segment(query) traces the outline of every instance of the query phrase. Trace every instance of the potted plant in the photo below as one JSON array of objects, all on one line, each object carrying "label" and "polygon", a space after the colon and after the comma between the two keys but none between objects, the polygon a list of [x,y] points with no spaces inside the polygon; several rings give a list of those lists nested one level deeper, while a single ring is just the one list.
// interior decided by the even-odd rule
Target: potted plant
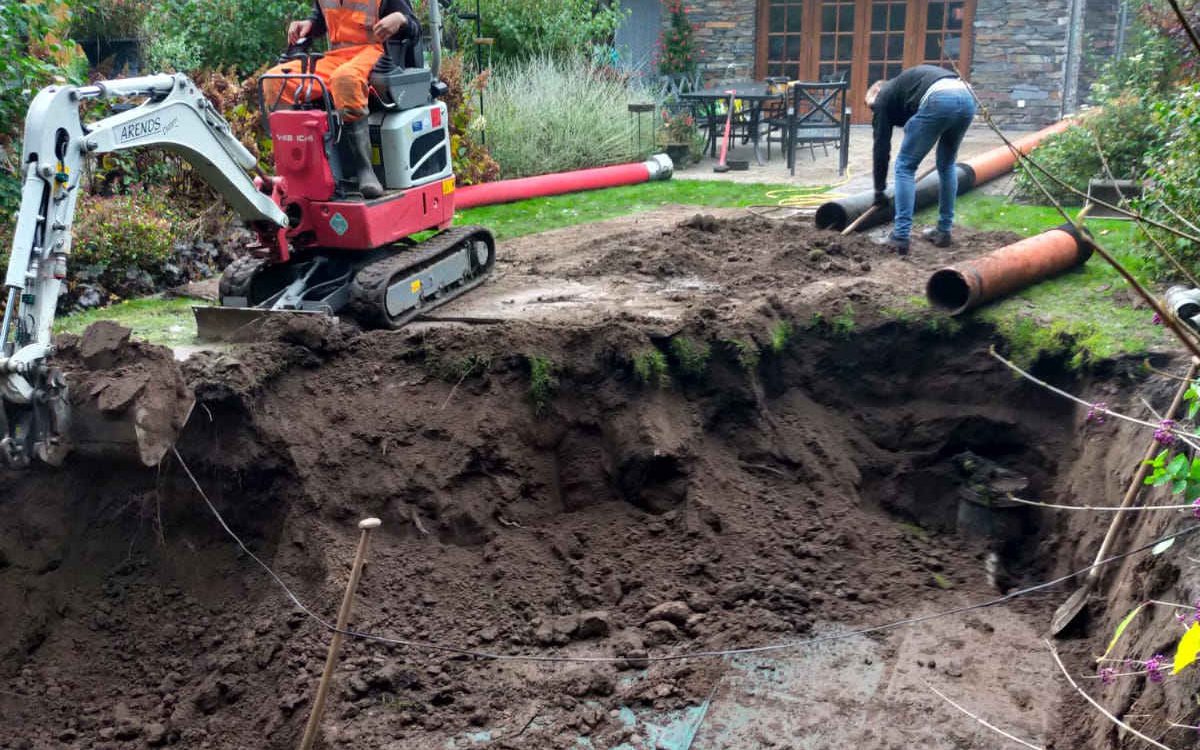
[{"label": "potted plant", "polygon": [[698,131],[693,113],[686,111],[672,112],[667,109],[662,110],[663,124],[661,139],[663,147],[677,169],[685,168],[690,160],[690,156],[698,135]]},{"label": "potted plant", "polygon": [[151,0],[95,0],[95,2],[77,7],[72,16],[71,37],[82,46],[92,67],[97,67],[103,62],[111,63],[112,71],[128,70],[131,75],[139,73],[141,58],[140,54],[141,28]]}]

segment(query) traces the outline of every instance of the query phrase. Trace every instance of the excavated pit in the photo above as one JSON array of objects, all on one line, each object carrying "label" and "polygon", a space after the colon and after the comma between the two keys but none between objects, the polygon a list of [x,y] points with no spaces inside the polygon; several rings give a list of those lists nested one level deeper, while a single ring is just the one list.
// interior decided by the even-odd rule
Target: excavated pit
[{"label": "excavated pit", "polygon": [[[688,748],[773,747],[994,748],[995,737],[957,716],[925,688],[927,682],[971,702],[983,715],[1023,737],[1047,740],[1063,725],[1056,676],[1047,669],[1039,641],[1061,592],[908,628],[769,654],[646,664],[643,657],[792,641],[950,609],[1059,573],[1063,526],[1037,513],[963,533],[963,500],[998,481],[1052,502],[1092,475],[1108,454],[1080,450],[1079,416],[1069,405],[1022,382],[988,356],[989,330],[890,322],[860,296],[855,329],[780,301],[730,318],[704,304],[673,327],[634,319],[435,327],[394,333],[360,333],[306,319],[267,331],[270,341],[192,357],[183,368],[198,401],[179,443],[179,452],[231,527],[321,618],[334,619],[362,517],[381,517],[351,623],[356,630],[489,652],[614,656],[614,664],[502,662],[353,639],[345,647],[324,721],[325,748]],[[328,639],[222,531],[177,461],[169,458],[155,472],[82,459],[62,469],[0,475],[5,491],[0,512],[0,748],[292,748],[298,744]],[[665,374],[644,377],[651,358],[667,364]]]}]

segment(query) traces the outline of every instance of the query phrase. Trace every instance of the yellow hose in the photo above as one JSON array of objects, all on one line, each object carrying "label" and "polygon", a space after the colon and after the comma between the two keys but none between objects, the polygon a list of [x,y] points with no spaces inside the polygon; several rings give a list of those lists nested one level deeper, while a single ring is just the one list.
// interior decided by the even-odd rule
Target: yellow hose
[{"label": "yellow hose", "polygon": [[[776,202],[767,204],[755,204],[746,207],[749,212],[764,218],[789,218],[800,213],[805,209],[815,209],[827,202],[847,197],[847,193],[837,192],[837,189],[843,187],[851,181],[852,176],[848,171],[844,178],[835,183],[825,185],[805,186],[768,191],[765,198]],[[798,209],[780,216],[780,209]]]}]

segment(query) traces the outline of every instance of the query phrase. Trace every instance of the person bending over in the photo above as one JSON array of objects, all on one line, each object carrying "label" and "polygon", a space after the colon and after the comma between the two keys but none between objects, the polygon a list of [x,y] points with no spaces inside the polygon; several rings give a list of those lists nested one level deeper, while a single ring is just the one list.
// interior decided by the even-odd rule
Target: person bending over
[{"label": "person bending over", "polygon": [[[314,0],[314,10],[309,19],[292,22],[287,29],[288,45],[294,45],[301,39],[328,36],[329,49],[316,64],[316,75],[325,82],[343,123],[342,134],[347,139],[353,162],[349,171],[356,177],[360,191],[365,198],[379,198],[383,190],[371,164],[371,149],[368,125],[368,80],[372,69],[384,52],[383,43],[391,38],[410,40],[406,66],[416,66],[414,44],[420,37],[421,29],[410,0]],[[268,103],[272,105],[279,101],[290,105],[295,103],[302,81],[272,79],[264,87]],[[295,63],[284,63],[269,70],[268,74],[298,73]],[[312,91],[311,97],[319,97],[320,91]]]},{"label": "person bending over", "polygon": [[915,173],[919,164],[937,142],[936,165],[940,180],[938,222],[936,228],[926,230],[923,236],[938,247],[950,246],[957,186],[956,154],[976,112],[974,96],[966,83],[952,72],[933,65],[921,65],[903,71],[893,79],[873,83],[866,94],[866,102],[873,112],[874,147],[873,151],[875,206],[887,207],[885,191],[893,127],[904,127],[904,135],[895,165],[894,224],[886,245],[901,256],[908,253],[915,203]]}]

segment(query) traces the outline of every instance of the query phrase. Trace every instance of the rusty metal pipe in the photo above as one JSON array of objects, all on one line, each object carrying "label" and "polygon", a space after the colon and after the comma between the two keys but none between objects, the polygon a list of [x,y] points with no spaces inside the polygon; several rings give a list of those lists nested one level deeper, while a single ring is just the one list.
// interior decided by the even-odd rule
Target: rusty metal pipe
[{"label": "rusty metal pipe", "polygon": [[957,315],[1083,264],[1091,255],[1090,247],[1081,241],[1072,224],[1065,225],[993,251],[985,255],[938,270],[930,278],[926,287],[927,298],[932,306]]}]

